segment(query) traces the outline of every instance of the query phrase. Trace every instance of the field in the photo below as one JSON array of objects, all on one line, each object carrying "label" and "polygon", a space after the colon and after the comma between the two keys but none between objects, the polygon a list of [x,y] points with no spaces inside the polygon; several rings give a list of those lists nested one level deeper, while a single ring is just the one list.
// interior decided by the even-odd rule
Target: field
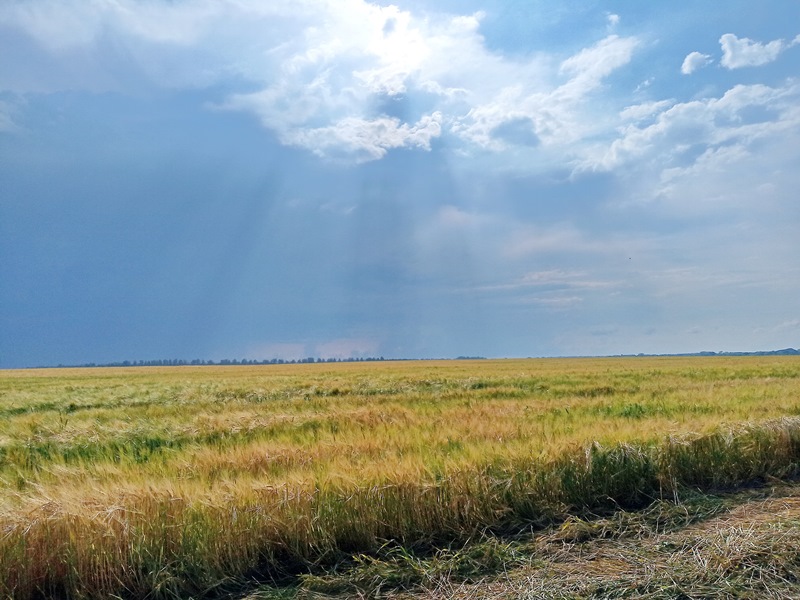
[{"label": "field", "polygon": [[[794,478],[800,465],[800,361],[793,357],[665,358],[388,362],[253,366],[0,371],[0,597],[211,598],[227,596],[288,597],[317,590],[369,594],[392,587],[392,578],[416,564],[457,574],[459,565],[471,564],[475,573],[516,564],[520,532],[530,532],[611,531],[614,515],[639,515],[691,513],[693,497]],[[394,588],[410,591],[426,578],[401,576]],[[695,512],[721,504],[707,495]]]}]

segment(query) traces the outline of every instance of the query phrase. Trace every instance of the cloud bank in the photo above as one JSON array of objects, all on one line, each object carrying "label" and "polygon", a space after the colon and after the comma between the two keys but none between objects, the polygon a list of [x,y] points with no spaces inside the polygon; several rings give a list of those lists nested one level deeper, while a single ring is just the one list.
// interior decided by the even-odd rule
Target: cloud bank
[{"label": "cloud bank", "polygon": [[[321,157],[364,161],[380,159],[394,148],[430,149],[431,141],[446,134],[476,149],[495,150],[542,145],[561,147],[590,133],[595,126],[584,115],[585,104],[607,77],[631,61],[639,40],[612,34],[565,57],[544,52],[511,58],[488,48],[479,28],[485,13],[467,15],[417,14],[391,6],[384,7],[360,0],[337,3],[324,0],[261,3],[243,0],[135,3],[130,0],[86,2],[44,0],[38,3],[15,2],[0,8],[0,24],[24,31],[30,43],[45,54],[32,66],[40,72],[1,80],[0,87],[21,92],[82,87],[93,91],[122,90],[134,80],[163,88],[212,86],[239,80],[248,91],[228,93],[216,107],[250,113],[285,144],[305,149]],[[606,16],[611,26],[620,23],[617,15]],[[87,51],[99,57],[85,65]],[[124,79],[124,68],[136,77]]]}]

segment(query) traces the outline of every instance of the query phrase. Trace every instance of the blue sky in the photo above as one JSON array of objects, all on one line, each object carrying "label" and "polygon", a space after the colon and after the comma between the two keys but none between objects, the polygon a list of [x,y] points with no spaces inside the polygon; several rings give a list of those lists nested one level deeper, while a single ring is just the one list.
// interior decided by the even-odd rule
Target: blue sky
[{"label": "blue sky", "polygon": [[352,0],[7,0],[0,5],[0,368],[160,358],[221,358],[535,356],[769,349],[800,346],[800,4],[795,0],[709,2],[401,0],[392,5]]}]

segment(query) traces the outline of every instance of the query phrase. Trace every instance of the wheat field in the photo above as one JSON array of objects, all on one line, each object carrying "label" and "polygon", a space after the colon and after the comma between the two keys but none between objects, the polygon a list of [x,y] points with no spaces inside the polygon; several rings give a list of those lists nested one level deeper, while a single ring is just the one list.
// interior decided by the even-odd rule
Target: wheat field
[{"label": "wheat field", "polygon": [[18,598],[54,597],[103,598],[221,597],[250,584],[303,573],[357,554],[370,555],[390,543],[415,552],[463,541],[478,532],[516,530],[621,507],[638,507],[687,489],[719,489],[746,485],[764,478],[785,478],[797,474],[800,455],[800,359],[773,357],[690,357],[378,362],[216,367],[53,369],[0,372],[0,596]]}]

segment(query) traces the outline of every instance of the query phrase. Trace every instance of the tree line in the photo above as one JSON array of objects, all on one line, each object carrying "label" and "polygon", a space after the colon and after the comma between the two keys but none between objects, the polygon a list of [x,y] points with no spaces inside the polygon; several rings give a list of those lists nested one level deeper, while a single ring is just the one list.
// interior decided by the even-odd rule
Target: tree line
[{"label": "tree line", "polygon": [[260,360],[243,358],[239,359],[221,359],[217,361],[204,359],[194,359],[190,360],[182,359],[128,360],[115,362],[99,363],[94,362],[68,365],[58,363],[57,368],[114,367],[176,366],[203,366],[258,365],[301,364],[351,362],[366,362],[385,361],[384,356],[376,357],[325,358],[317,357],[309,357],[297,359],[283,359],[277,358]]}]

